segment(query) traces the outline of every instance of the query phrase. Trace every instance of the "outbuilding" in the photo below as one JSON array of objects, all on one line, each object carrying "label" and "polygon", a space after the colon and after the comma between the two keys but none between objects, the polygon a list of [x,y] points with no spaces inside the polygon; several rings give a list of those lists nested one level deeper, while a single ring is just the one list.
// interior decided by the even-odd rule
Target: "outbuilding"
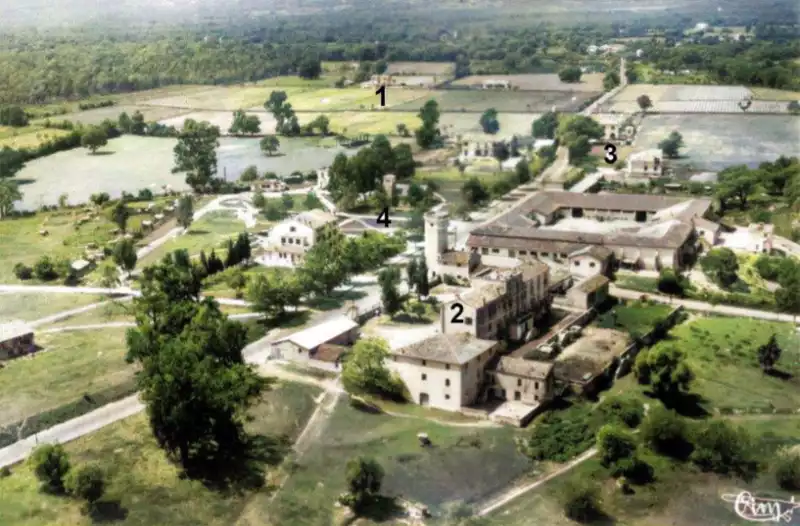
[{"label": "outbuilding", "polygon": [[36,350],[34,342],[34,332],[32,327],[23,321],[17,320],[0,322],[0,360],[4,360],[14,358],[21,355],[28,354]]}]

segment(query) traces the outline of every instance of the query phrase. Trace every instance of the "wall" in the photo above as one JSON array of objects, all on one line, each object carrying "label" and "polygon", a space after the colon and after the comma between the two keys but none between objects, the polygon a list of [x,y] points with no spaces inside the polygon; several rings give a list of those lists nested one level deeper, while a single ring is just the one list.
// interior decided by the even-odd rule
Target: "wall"
[{"label": "wall", "polygon": [[[474,336],[478,335],[477,317],[477,309],[459,299],[454,300],[443,304],[440,313],[440,323],[442,334],[470,333]],[[458,309],[453,309],[454,304],[459,304],[464,308],[459,318],[465,321],[465,323],[453,323],[452,320],[458,312]]]},{"label": "wall", "polygon": [[585,278],[595,276],[603,273],[605,269],[603,262],[587,254],[582,254],[580,255],[569,258],[569,271],[571,275],[581,278]]},{"label": "wall", "polygon": [[428,406],[457,412],[462,407],[462,372],[458,366],[426,360],[423,366],[423,360],[411,357],[392,355],[387,364],[389,369],[397,373],[405,384],[413,402],[420,405],[422,393],[428,394]]},{"label": "wall", "polygon": [[494,383],[496,392],[498,396],[503,397],[502,393],[497,392],[499,389],[505,390],[505,399],[509,401],[517,401],[516,393],[520,394],[520,401],[527,404],[534,405],[546,402],[549,398],[553,391],[553,377],[550,373],[546,379],[538,379],[524,378],[508,374],[496,372],[494,375]]}]

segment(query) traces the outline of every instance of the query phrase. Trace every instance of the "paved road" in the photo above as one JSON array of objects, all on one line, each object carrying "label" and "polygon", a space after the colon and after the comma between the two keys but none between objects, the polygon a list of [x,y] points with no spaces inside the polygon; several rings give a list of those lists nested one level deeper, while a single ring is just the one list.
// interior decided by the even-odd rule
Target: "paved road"
[{"label": "paved road", "polygon": [[672,298],[667,296],[657,295],[624,289],[619,288],[612,284],[610,288],[611,295],[626,299],[638,299],[644,295],[649,299],[656,302],[676,305],[681,305],[690,310],[740,317],[746,317],[785,322],[800,322],[798,318],[791,315],[753,309],[723,305],[712,305],[701,301]]}]

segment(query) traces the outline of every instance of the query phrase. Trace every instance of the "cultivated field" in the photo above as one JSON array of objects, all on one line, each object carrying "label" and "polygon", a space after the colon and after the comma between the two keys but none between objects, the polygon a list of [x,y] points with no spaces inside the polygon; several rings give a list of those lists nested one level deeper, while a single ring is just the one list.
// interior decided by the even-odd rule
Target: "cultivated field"
[{"label": "cultivated field", "polygon": [[486,80],[505,80],[510,82],[512,87],[520,90],[539,91],[564,91],[573,92],[578,91],[603,92],[603,74],[597,73],[583,75],[580,83],[566,83],[561,81],[556,74],[529,74],[507,75],[475,75],[466,77],[453,82],[453,85],[462,86],[481,86]]},{"label": "cultivated field", "polygon": [[33,125],[21,128],[17,128],[0,126],[0,148],[7,147],[18,149],[23,148],[34,148],[47,141],[69,133],[68,131],[56,129],[47,129],[36,125]]},{"label": "cultivated field", "polygon": [[[107,426],[96,432],[65,445],[73,465],[98,464],[109,479],[106,494],[95,512],[90,515],[82,511],[79,500],[50,495],[39,491],[39,483],[27,465],[22,464],[12,468],[12,476],[0,478],[0,492],[4,497],[4,505],[0,507],[0,524],[11,525],[43,526],[56,524],[68,526],[87,526],[100,523],[109,523],[124,526],[228,526],[234,524],[261,524],[257,513],[269,504],[274,489],[268,481],[260,490],[226,491],[211,489],[200,482],[182,477],[176,465],[169,461],[154,439],[145,415],[140,414]],[[299,434],[315,407],[314,401],[320,389],[304,385],[284,383],[264,395],[261,402],[250,410],[253,420],[246,424],[250,432],[265,435],[267,445],[274,444],[275,438],[284,435],[291,441]],[[268,476],[275,467],[267,465]],[[271,463],[281,460],[279,455]]]},{"label": "cultivated field", "polygon": [[662,85],[646,84],[631,84],[600,108],[601,112],[609,111],[625,113],[632,113],[641,111],[635,99],[642,95],[646,95],[651,99],[653,106],[649,111],[668,113],[727,113],[746,114],[738,104],[745,98],[755,98],[746,111],[750,113],[770,113],[783,114],[788,113],[787,105],[791,92],[782,92],[778,90],[752,90],[743,86]]},{"label": "cultivated field", "polygon": [[120,114],[126,111],[129,116],[139,110],[144,116],[146,122],[158,121],[187,113],[189,109],[166,107],[152,106],[144,104],[124,104],[72,113],[51,118],[52,121],[57,122],[64,120],[89,125],[98,125],[107,120],[117,122]]},{"label": "cultivated field", "polygon": [[94,331],[79,331],[59,333],[40,333],[36,335],[36,344],[43,350],[34,355],[7,361],[0,373],[0,424],[9,424],[78,399],[84,395],[120,386],[132,380],[136,368],[125,362],[125,329],[114,329]]},{"label": "cultivated field", "polygon": [[685,146],[681,151],[682,158],[675,162],[687,164],[701,170],[719,170],[731,165],[744,164],[754,167],[764,161],[773,161],[782,155],[795,156],[800,154],[800,121],[797,117],[772,115],[712,115],[701,118],[690,115],[659,115],[646,117],[637,135],[634,146],[638,149],[653,148],[671,132],[676,129],[682,134]]},{"label": "cultivated field", "polygon": [[392,75],[415,76],[436,76],[440,77],[444,76],[453,75],[455,71],[455,64],[447,62],[391,62],[388,66],[386,73]]},{"label": "cultivated field", "polygon": [[460,135],[467,140],[488,141],[511,137],[513,135],[530,135],[532,123],[540,115],[535,113],[504,113],[497,116],[501,127],[496,135],[485,134],[479,123],[480,114],[474,113],[442,113],[440,119],[440,126],[450,135]]},{"label": "cultivated field", "polygon": [[[293,93],[288,94],[288,102],[292,104],[293,109],[300,111],[316,111],[320,112],[342,110],[369,110],[381,108],[380,103],[380,95],[376,95],[374,89],[368,88],[353,87],[344,89],[329,88]],[[412,101],[421,101],[414,108],[419,109],[427,98],[429,98],[430,92],[423,90],[411,90],[398,87],[387,87],[385,97],[386,107],[396,107]]]},{"label": "cultivated field", "polygon": [[168,96],[148,99],[141,102],[147,106],[158,106],[185,109],[226,111],[233,111],[237,109],[256,107],[262,108],[269,97],[270,92],[274,90],[283,90],[289,95],[324,86],[329,83],[316,86],[312,84],[283,86],[277,81],[270,83],[266,81],[262,83],[231,86],[223,86],[207,87],[201,90],[193,90],[187,93],[178,93]]},{"label": "cultivated field", "polygon": [[482,112],[489,108],[493,108],[500,112],[521,113],[519,112],[542,113],[550,110],[555,106],[557,110],[567,112],[576,111],[584,101],[597,95],[597,92],[568,93],[556,91],[505,91],[483,90],[439,90],[431,93],[432,96],[410,103],[399,105],[393,108],[399,110],[418,110],[422,103],[429,98],[436,100],[441,112]]}]

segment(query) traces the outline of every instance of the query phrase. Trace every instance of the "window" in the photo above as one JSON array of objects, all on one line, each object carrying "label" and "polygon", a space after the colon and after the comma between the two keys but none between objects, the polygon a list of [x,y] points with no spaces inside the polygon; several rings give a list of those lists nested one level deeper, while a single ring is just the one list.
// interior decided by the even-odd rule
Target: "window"
[{"label": "window", "polygon": [[448,387],[450,386],[450,379],[446,379],[445,382],[445,386]]},{"label": "window", "polygon": [[521,399],[521,394],[519,391],[515,391],[514,394],[514,400],[516,401],[520,401]]},{"label": "window", "polygon": [[286,238],[284,237],[281,238],[281,243],[284,244],[286,243]]},{"label": "window", "polygon": [[514,257],[516,254],[514,250],[509,250],[509,254],[507,254],[511,257]]},{"label": "window", "polygon": [[482,254],[487,254],[489,253],[488,248],[484,247],[480,249]]},{"label": "window", "polygon": [[590,262],[589,264],[590,268],[594,268],[596,267],[596,263],[594,262]]},{"label": "window", "polygon": [[471,326],[473,322],[472,318],[468,317],[466,317],[465,320],[465,324]]},{"label": "window", "polygon": [[519,255],[523,256],[526,255],[527,255],[527,251],[521,250],[519,251]]},{"label": "window", "polygon": [[422,373],[421,378],[424,382],[427,379],[427,375],[424,373]]},{"label": "window", "polygon": [[580,262],[579,260],[575,260],[573,264],[577,267],[578,266],[580,266]]},{"label": "window", "polygon": [[295,226],[291,226],[289,230],[291,231],[289,232],[294,232],[296,231],[296,227]]},{"label": "window", "polygon": [[535,389],[537,389],[538,391],[539,387],[539,383],[537,382],[536,381],[534,385]]},{"label": "window", "polygon": [[547,252],[542,252],[542,257],[549,257],[549,253]]},{"label": "window", "polygon": [[497,249],[493,248],[492,251],[493,254],[497,254],[499,253],[499,249]]},{"label": "window", "polygon": [[422,365],[425,366],[426,366],[426,360],[422,360]]},{"label": "window", "polygon": [[446,370],[449,370],[450,369],[450,365],[448,364],[445,365]]},{"label": "window", "polygon": [[448,400],[450,399],[450,395],[449,394],[445,394],[445,399]]},{"label": "window", "polygon": [[522,386],[522,381],[521,379],[517,379],[517,386]]}]

